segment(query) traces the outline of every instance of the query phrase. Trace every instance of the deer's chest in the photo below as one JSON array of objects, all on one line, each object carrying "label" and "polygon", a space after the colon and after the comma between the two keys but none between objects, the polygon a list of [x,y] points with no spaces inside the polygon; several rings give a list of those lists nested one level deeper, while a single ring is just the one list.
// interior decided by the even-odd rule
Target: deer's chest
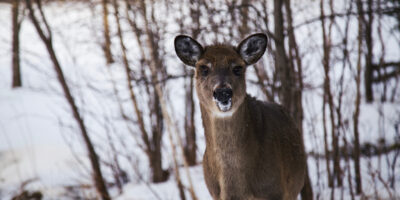
[{"label": "deer's chest", "polygon": [[222,191],[235,191],[241,194],[246,193],[246,187],[252,172],[248,169],[252,169],[253,160],[256,153],[254,149],[255,146],[251,143],[249,139],[250,135],[250,130],[245,127],[236,127],[235,130],[230,129],[220,129],[216,130],[215,136],[215,146],[213,154],[215,155],[215,164],[219,171],[218,178],[218,182],[222,193],[225,193]]}]

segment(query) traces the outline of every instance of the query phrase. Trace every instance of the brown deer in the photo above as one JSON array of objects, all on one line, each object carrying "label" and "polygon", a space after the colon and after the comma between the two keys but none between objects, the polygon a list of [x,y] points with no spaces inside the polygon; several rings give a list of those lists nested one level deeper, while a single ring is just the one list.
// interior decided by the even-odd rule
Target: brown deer
[{"label": "brown deer", "polygon": [[174,42],[176,54],[187,65],[195,67],[196,90],[200,102],[201,114],[205,131],[206,148],[203,160],[203,167],[206,185],[214,200],[282,199],[289,200],[296,199],[303,186],[305,176],[306,162],[302,138],[292,119],[286,113],[282,107],[277,104],[259,101],[247,94],[245,78],[246,66],[253,64],[261,58],[265,51],[269,40],[265,34],[258,33],[250,36],[244,40],[236,47],[228,45],[214,45],[203,47],[195,40],[188,36],[181,35],[176,37]]}]

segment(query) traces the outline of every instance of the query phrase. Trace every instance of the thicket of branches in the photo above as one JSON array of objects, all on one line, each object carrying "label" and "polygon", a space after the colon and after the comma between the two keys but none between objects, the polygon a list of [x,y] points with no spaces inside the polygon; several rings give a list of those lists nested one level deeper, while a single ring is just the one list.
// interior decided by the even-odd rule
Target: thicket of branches
[{"label": "thicket of branches", "polygon": [[[269,53],[258,63],[248,69],[250,88],[256,88],[261,99],[280,103],[289,110],[303,135],[309,156],[309,175],[302,193],[302,199],[321,198],[321,191],[329,188],[331,199],[338,198],[347,191],[353,200],[357,195],[367,197],[372,193],[363,191],[363,174],[374,180],[385,188],[387,196],[395,199],[397,179],[396,169],[400,146],[399,118],[388,128],[393,134],[386,134],[385,129],[380,129],[379,133],[369,132],[360,123],[362,112],[368,105],[377,107],[381,114],[379,120],[386,120],[382,105],[400,105],[400,57],[391,54],[399,54],[400,34],[400,0],[344,0],[339,2],[331,0],[307,1],[273,0],[211,1],[185,0],[179,1],[157,0],[139,1],[125,0],[78,1],[74,3],[90,8],[94,18],[101,21],[98,47],[103,53],[105,76],[110,78],[111,89],[104,95],[111,98],[118,114],[110,118],[104,117],[107,142],[92,142],[94,136],[84,118],[103,118],[85,111],[85,106],[76,104],[79,95],[65,76],[59,54],[55,51],[53,33],[46,10],[51,1],[29,0],[22,1],[14,0],[12,4],[12,68],[13,76],[12,87],[24,87],[21,73],[19,32],[24,23],[32,23],[46,48],[54,70],[63,93],[85,145],[90,162],[93,185],[101,199],[110,199],[108,188],[115,186],[121,193],[130,176],[140,181],[158,183],[174,177],[181,199],[197,199],[187,167],[201,163],[198,147],[199,130],[195,118],[196,114],[195,95],[193,85],[193,71],[175,61],[175,66],[167,66],[176,59],[169,42],[177,34],[186,34],[206,43],[239,41],[246,36],[255,32],[268,33],[270,40]],[[138,152],[122,151],[120,147],[133,146],[114,134],[121,129],[133,137],[136,144],[146,156],[151,176],[142,176],[135,157]],[[183,117],[174,113],[175,106],[167,86],[171,81],[181,81],[184,103],[178,107],[185,112]],[[362,138],[371,134],[379,134],[379,141],[364,143]],[[185,176],[189,178],[188,185],[183,185],[179,168],[184,165]],[[375,168],[370,159],[375,156],[379,157],[379,168]],[[124,77],[115,77],[115,67],[123,71]],[[169,67],[175,67],[179,73],[168,73]],[[130,168],[121,167],[121,162],[131,163]],[[166,167],[165,160],[172,161],[171,166]],[[386,168],[388,176],[382,174],[382,168]],[[178,28],[168,28],[174,22]],[[164,153],[173,156],[166,160]],[[382,167],[381,158],[387,163]],[[111,153],[105,153],[105,149],[111,149]],[[375,190],[376,198],[381,194]],[[104,177],[104,170],[110,172]],[[319,180],[315,184],[309,180]]]}]

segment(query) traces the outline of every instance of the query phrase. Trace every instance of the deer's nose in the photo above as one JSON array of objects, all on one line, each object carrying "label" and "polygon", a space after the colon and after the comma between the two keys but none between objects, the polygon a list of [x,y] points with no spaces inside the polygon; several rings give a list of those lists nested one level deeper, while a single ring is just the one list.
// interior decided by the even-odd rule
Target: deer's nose
[{"label": "deer's nose", "polygon": [[224,104],[227,104],[232,97],[232,89],[228,88],[218,88],[214,91],[213,95],[216,100]]}]

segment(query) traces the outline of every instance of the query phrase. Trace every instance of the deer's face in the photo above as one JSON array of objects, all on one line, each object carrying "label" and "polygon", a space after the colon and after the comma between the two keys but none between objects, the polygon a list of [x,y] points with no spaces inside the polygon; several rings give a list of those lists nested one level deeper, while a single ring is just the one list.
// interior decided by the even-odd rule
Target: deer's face
[{"label": "deer's face", "polygon": [[200,101],[203,105],[214,113],[223,113],[228,114],[235,111],[238,106],[242,103],[246,95],[245,76],[246,64],[236,51],[232,47],[220,46],[211,46],[206,48],[204,53],[195,65],[196,69],[195,71],[196,87],[198,96]]},{"label": "deer's face", "polygon": [[231,46],[223,45],[218,45],[208,46],[204,48],[195,40],[187,36],[179,36],[175,38],[175,49],[178,56],[185,64],[195,67],[195,74],[197,94],[201,104],[209,111],[217,116],[223,117],[232,115],[242,103],[246,96],[246,91],[245,76],[246,66],[255,63],[263,54],[266,48],[268,41],[267,36],[263,34],[255,34],[242,41],[236,48]]}]

